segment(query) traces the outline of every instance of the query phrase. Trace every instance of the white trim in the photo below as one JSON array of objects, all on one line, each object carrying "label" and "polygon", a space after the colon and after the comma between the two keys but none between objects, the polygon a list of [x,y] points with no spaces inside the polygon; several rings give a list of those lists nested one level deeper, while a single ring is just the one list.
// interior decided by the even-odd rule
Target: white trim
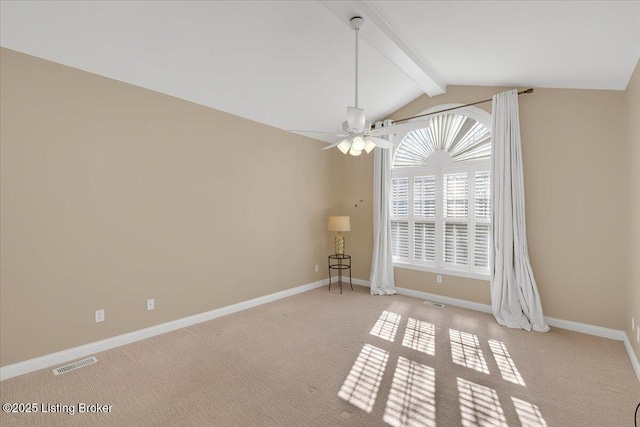
[{"label": "white trim", "polygon": [[370,285],[369,281],[360,279],[353,278],[352,281],[354,285],[362,286],[366,287],[370,287]]},{"label": "white trim", "polygon": [[314,282],[224,307],[139,330],[50,354],[6,366],[0,368],[0,381],[81,358],[89,355],[107,350],[196,324],[271,302],[303,292],[324,286],[329,280],[325,279],[320,281]]},{"label": "white trim", "polygon": [[463,308],[488,313],[492,313],[491,306],[484,304],[469,301],[435,294],[398,287],[396,287],[397,292],[402,295],[423,299]]},{"label": "white trim", "polygon": [[454,269],[448,268],[442,268],[433,266],[429,266],[420,264],[411,264],[402,262],[394,261],[393,266],[399,268],[421,271],[440,274],[445,275],[462,277],[481,280],[485,281],[489,281],[490,277],[488,273],[487,274]]},{"label": "white trim", "polygon": [[631,363],[635,371],[639,381],[640,381],[640,363],[631,344],[629,337],[625,334],[624,341],[625,347],[627,351],[631,361]]},{"label": "white trim", "polygon": [[[360,279],[352,278],[351,283],[356,286],[361,286],[369,288],[369,281],[362,280]],[[338,281],[338,276],[332,276],[332,286],[338,286],[339,288]],[[345,289],[345,286],[349,287],[348,277],[343,277],[343,289]],[[329,280],[325,278],[325,282],[324,284],[325,286],[329,284]]]},{"label": "white trim", "polygon": [[562,329],[578,332],[586,334],[610,339],[618,341],[624,341],[626,334],[622,331],[598,326],[550,317],[545,316],[544,318],[546,323],[550,326],[556,327]]}]

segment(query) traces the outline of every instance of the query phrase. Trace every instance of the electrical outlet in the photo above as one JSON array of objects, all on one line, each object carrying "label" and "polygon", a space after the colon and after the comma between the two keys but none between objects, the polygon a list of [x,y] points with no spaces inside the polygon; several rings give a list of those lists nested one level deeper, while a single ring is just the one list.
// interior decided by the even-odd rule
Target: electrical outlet
[{"label": "electrical outlet", "polygon": [[442,283],[442,275],[437,275],[437,283]]},{"label": "electrical outlet", "polygon": [[104,309],[100,309],[95,312],[95,323],[102,322],[105,320],[105,311]]},{"label": "electrical outlet", "polygon": [[315,265],[315,272],[319,272],[319,265]]},{"label": "electrical outlet", "polygon": [[155,307],[155,303],[154,299],[148,299],[147,302],[147,310],[153,310]]}]

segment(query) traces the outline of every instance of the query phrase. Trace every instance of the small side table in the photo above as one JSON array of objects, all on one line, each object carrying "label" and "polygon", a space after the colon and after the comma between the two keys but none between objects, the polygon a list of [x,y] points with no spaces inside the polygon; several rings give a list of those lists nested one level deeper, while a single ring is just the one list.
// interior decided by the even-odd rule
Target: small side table
[{"label": "small side table", "polygon": [[328,259],[329,277],[329,292],[331,287],[332,281],[331,270],[338,270],[338,283],[340,287],[340,292],[342,295],[343,277],[343,270],[349,270],[349,278],[351,290],[353,290],[351,274],[351,255],[329,255]]}]

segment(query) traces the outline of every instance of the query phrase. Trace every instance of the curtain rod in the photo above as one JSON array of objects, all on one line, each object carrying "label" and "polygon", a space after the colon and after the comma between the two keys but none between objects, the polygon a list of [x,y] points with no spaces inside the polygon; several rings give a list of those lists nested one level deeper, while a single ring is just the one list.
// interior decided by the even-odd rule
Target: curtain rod
[{"label": "curtain rod", "polygon": [[[393,124],[413,119],[427,116],[458,109],[470,106],[472,106],[487,102],[492,101],[492,99],[487,99],[479,101],[463,105],[442,110],[434,112],[424,114],[402,119],[397,120],[393,120]],[[519,95],[524,94],[528,94],[533,93],[534,89],[530,88],[516,93]]]}]

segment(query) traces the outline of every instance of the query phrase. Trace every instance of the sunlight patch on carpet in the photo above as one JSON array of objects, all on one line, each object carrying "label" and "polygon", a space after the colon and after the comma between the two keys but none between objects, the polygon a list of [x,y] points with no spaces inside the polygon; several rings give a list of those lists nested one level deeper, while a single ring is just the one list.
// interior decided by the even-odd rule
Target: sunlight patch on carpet
[{"label": "sunlight patch on carpet", "polygon": [[507,349],[503,342],[491,339],[489,342],[490,347],[502,376],[504,380],[523,386],[527,386],[526,385]]},{"label": "sunlight patch on carpet", "polygon": [[505,415],[500,405],[497,393],[494,389],[471,382],[458,377],[457,382],[462,420],[463,427],[490,426],[507,426]]},{"label": "sunlight patch on carpet", "polygon": [[401,315],[391,312],[387,311],[383,311],[376,323],[370,332],[371,335],[375,336],[388,341],[393,342],[401,319]]},{"label": "sunlight patch on carpet", "polygon": [[402,344],[405,347],[433,356],[435,355],[435,325],[431,323],[410,318],[409,317]]},{"label": "sunlight patch on carpet", "polygon": [[351,369],[338,394],[340,398],[369,413],[373,408],[387,362],[389,358],[389,353],[384,350],[368,344],[365,344]]},{"label": "sunlight patch on carpet", "polygon": [[395,427],[407,427],[411,426],[436,427],[435,416],[435,369],[403,357],[399,357],[383,418],[385,422]]},{"label": "sunlight patch on carpet", "polygon": [[547,427],[547,424],[542,415],[538,406],[522,400],[518,399],[514,397],[511,397],[517,414],[523,427]]},{"label": "sunlight patch on carpet", "polygon": [[479,341],[476,335],[469,333],[459,331],[454,329],[449,330],[452,358],[453,363],[487,374],[491,374],[490,373],[482,352]]}]

